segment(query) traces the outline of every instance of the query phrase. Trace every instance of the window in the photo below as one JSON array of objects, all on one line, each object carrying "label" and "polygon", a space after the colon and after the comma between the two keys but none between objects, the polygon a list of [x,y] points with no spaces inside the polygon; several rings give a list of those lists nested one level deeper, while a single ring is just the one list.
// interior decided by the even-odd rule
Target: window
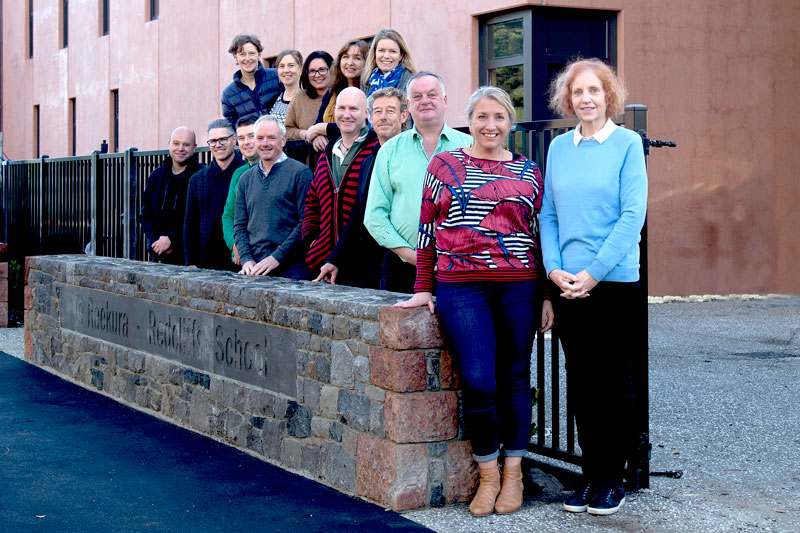
[{"label": "window", "polygon": [[59,5],[59,28],[60,30],[59,41],[62,49],[68,47],[68,0],[62,0]]},{"label": "window", "polygon": [[40,117],[39,110],[39,105],[34,105],[33,108],[32,141],[33,147],[32,153],[34,158],[40,158],[40,153],[39,118]]},{"label": "window", "polygon": [[271,57],[265,57],[261,59],[263,68],[276,68],[277,56],[269,56]]},{"label": "window", "polygon": [[70,97],[68,107],[68,124],[70,125],[70,129],[68,133],[68,147],[70,155],[74,156],[77,155],[76,150],[76,99]]},{"label": "window", "polygon": [[151,21],[159,19],[159,0],[146,0],[146,21]]},{"label": "window", "polygon": [[27,55],[28,59],[33,58],[34,49],[33,28],[34,28],[33,21],[33,0],[28,0],[26,3],[26,21],[27,19],[26,32]]},{"label": "window", "polygon": [[102,36],[109,35],[110,26],[109,13],[109,0],[99,0],[99,34]]},{"label": "window", "polygon": [[549,109],[547,95],[551,81],[568,62],[577,57],[597,57],[616,67],[617,59],[617,12],[582,9],[542,7],[534,7],[530,9],[484,18],[480,28],[481,50],[480,83],[500,86],[508,91],[517,110],[517,121],[524,121],[556,118]]},{"label": "window", "polygon": [[110,91],[110,142],[109,144],[112,152],[119,152],[119,93],[118,89]]},{"label": "window", "polygon": [[483,67],[482,71],[484,78],[481,83],[488,84],[503,88],[509,93],[516,111],[515,121],[531,120],[531,69],[524,68],[530,61],[530,52],[526,43],[525,35],[530,35],[531,17],[530,11],[491,18],[482,28],[482,49]]}]

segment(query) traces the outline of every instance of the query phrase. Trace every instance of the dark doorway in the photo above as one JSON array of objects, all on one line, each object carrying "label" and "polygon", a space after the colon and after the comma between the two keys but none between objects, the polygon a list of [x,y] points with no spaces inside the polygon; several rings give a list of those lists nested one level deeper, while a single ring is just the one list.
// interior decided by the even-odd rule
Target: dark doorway
[{"label": "dark doorway", "polygon": [[617,63],[617,11],[562,8],[534,7],[527,10],[493,15],[483,20],[481,26],[481,84],[492,84],[503,87],[510,93],[517,112],[517,120],[535,120],[556,118],[547,106],[547,92],[552,78],[572,59],[578,57],[597,57],[616,67]]}]

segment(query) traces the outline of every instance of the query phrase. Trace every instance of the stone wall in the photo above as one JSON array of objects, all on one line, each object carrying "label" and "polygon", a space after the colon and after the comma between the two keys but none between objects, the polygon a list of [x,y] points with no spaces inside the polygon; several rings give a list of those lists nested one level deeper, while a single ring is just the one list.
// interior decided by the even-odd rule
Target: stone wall
[{"label": "stone wall", "polygon": [[437,320],[424,309],[405,310],[391,307],[399,296],[382,292],[279,279],[251,278],[225,273],[89,256],[44,256],[26,261],[25,316],[25,358],[30,362],[122,402],[251,453],[335,488],[401,510],[468,500],[478,481],[469,443],[460,437],[458,380],[452,360],[442,346]]}]

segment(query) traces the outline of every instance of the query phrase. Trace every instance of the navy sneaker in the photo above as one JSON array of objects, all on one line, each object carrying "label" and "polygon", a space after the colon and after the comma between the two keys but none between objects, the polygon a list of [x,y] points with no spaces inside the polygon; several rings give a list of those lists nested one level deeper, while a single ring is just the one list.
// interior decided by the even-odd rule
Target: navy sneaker
[{"label": "navy sneaker", "polygon": [[588,504],[593,494],[593,487],[590,482],[582,481],[576,488],[563,504],[563,509],[568,512],[579,513],[587,511]]},{"label": "navy sneaker", "polygon": [[625,490],[617,484],[609,482],[601,485],[597,487],[590,499],[587,510],[589,514],[598,515],[608,515],[616,513],[625,501]]}]

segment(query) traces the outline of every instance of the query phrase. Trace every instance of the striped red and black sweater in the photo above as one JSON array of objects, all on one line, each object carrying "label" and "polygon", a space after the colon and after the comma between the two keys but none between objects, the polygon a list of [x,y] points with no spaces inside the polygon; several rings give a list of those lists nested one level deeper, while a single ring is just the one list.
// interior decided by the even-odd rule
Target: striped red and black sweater
[{"label": "striped red and black sweater", "polygon": [[450,282],[487,280],[494,281],[520,281],[544,278],[539,243],[537,215],[541,207],[544,179],[535,163],[522,156],[514,154],[511,161],[503,162],[479,159],[468,156],[462,149],[438,154],[432,158],[424,181],[418,240],[415,292],[433,291],[434,277],[439,281]]},{"label": "striped red and black sweater", "polygon": [[302,239],[310,245],[305,261],[311,270],[316,269],[326,262],[339,244],[350,216],[359,205],[359,189],[367,190],[358,186],[362,168],[365,164],[370,164],[380,147],[380,143],[374,131],[370,130],[345,172],[337,190],[330,170],[334,141],[330,142],[318,162],[306,200],[302,229]]}]

